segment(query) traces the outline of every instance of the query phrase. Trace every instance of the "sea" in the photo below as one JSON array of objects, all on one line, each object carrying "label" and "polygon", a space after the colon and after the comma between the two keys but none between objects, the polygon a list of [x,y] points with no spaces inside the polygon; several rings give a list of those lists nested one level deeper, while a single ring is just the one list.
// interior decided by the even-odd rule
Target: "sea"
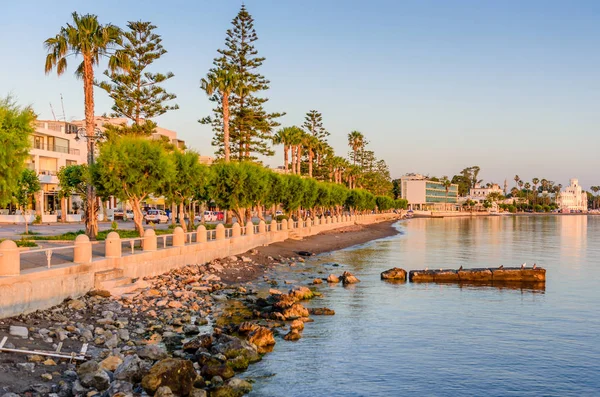
[{"label": "sea", "polygon": [[[314,322],[306,324],[302,339],[296,342],[278,341],[273,351],[244,374],[254,382],[253,396],[600,396],[600,216],[573,215],[523,216],[510,215],[472,218],[415,219],[395,223],[400,233],[391,237],[315,257],[302,266],[290,268],[287,278],[297,282],[350,270],[362,282],[349,286],[323,284],[319,289],[323,296],[310,302],[309,306],[335,309],[335,316],[313,316]],[[386,282],[380,279],[380,273],[390,268],[423,269],[519,266],[523,263],[547,268],[546,286],[478,286],[426,283],[422,284]]]}]

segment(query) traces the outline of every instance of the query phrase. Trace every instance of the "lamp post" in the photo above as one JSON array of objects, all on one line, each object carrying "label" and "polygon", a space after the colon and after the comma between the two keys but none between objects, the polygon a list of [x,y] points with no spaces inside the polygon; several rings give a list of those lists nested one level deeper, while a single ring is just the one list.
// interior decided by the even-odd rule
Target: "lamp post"
[{"label": "lamp post", "polygon": [[[86,212],[86,233],[90,240],[95,240],[98,232],[97,213],[95,190],[91,180],[91,176],[89,173],[88,176],[86,191],[86,199],[87,203]],[[102,138],[104,136],[101,130],[97,128],[90,134],[88,134],[87,129],[83,127],[77,129],[75,141],[86,140],[88,149],[87,157],[88,171],[91,171],[91,168],[94,163],[95,141]]]}]

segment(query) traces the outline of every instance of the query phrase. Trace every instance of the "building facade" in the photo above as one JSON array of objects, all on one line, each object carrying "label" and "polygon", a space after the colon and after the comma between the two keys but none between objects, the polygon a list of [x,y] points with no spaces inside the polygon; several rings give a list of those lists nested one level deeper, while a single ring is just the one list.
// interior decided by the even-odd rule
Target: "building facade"
[{"label": "building facade", "polygon": [[458,210],[458,185],[452,183],[447,191],[442,182],[430,180],[419,174],[411,174],[401,177],[401,198],[408,200],[409,209],[418,210]]},{"label": "building facade", "polygon": [[572,178],[570,181],[570,185],[564,188],[564,190],[558,195],[557,200],[558,207],[564,212],[577,211],[587,212],[588,208],[588,202],[586,193],[578,183],[578,179]]},{"label": "building facade", "polygon": [[467,199],[469,199],[480,203],[486,200],[486,199],[490,194],[494,193],[502,195],[505,194],[498,184],[493,184],[488,187],[482,187],[478,184],[476,184],[475,187],[470,189]]}]

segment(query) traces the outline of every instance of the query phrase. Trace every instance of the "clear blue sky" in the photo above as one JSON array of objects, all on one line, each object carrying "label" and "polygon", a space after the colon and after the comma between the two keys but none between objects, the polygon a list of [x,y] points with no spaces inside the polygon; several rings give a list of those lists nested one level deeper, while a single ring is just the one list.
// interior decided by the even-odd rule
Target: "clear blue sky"
[{"label": "clear blue sky", "polygon": [[[300,124],[307,110],[316,109],[323,113],[325,125],[331,133],[330,142],[339,154],[347,154],[346,134],[355,128],[365,134],[377,156],[387,160],[394,178],[408,172],[452,176],[466,166],[480,165],[484,180],[499,182],[518,174],[524,179],[545,178],[567,185],[569,177],[578,177],[583,187],[600,184],[600,137],[600,1],[431,1],[247,0],[246,6],[254,18],[259,40],[255,43],[260,54],[267,58],[261,71],[271,82],[267,110],[288,112],[281,122],[285,125]],[[210,112],[210,104],[198,85],[219,49],[224,45],[225,32],[242,3],[234,0],[204,1],[63,1],[12,1],[3,5],[0,17],[0,96],[12,92],[22,104],[32,104],[41,118],[51,118],[50,101],[58,114],[62,92],[67,118],[83,118],[83,86],[73,75],[75,62],[61,78],[44,75],[45,39],[56,34],[73,12],[98,14],[100,21],[124,26],[128,20],[150,20],[158,26],[168,53],[156,65],[156,71],[171,71],[176,75],[166,86],[177,95],[180,109],[157,119],[161,126],[172,129],[202,154],[212,154],[210,129],[196,121]],[[96,114],[109,113],[111,103],[105,93],[96,89]],[[282,164],[281,152],[265,162],[272,165]]]}]

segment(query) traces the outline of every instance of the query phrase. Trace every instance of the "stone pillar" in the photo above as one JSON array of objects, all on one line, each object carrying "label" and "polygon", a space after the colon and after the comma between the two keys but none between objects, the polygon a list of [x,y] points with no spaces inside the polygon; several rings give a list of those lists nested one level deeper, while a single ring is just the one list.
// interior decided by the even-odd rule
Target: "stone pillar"
[{"label": "stone pillar", "polygon": [[233,224],[231,230],[232,230],[231,235],[233,237],[237,237],[241,236],[241,226],[237,222]]},{"label": "stone pillar", "polygon": [[306,227],[309,228],[313,225],[312,224],[311,218],[307,218],[306,223]]},{"label": "stone pillar", "polygon": [[84,264],[91,263],[92,257],[92,246],[90,241],[87,235],[81,234],[76,237],[74,245],[75,245],[73,262],[79,264]]},{"label": "stone pillar", "polygon": [[266,232],[266,224],[263,219],[259,221],[258,230],[260,234],[262,234]]},{"label": "stone pillar", "polygon": [[[286,219],[282,219],[281,222],[281,230],[288,230],[288,221]],[[293,225],[293,220],[290,219],[290,223]],[[292,229],[293,227],[292,225]]]},{"label": "stone pillar", "polygon": [[326,224],[326,219],[324,215],[322,215],[319,220],[319,224]]},{"label": "stone pillar", "polygon": [[196,240],[198,243],[202,243],[207,242],[207,231],[205,226],[203,225],[199,225],[197,228],[197,236]]},{"label": "stone pillar", "polygon": [[246,235],[250,236],[254,235],[254,224],[250,221],[249,220],[246,224]]},{"label": "stone pillar", "polygon": [[148,229],[144,231],[143,250],[144,251],[157,251],[157,237],[155,231],[152,229]]},{"label": "stone pillar", "polygon": [[122,255],[121,239],[118,233],[113,231],[108,234],[105,243],[105,258],[120,258]]},{"label": "stone pillar", "polygon": [[173,246],[176,247],[180,247],[185,245],[185,234],[182,228],[178,226],[174,229],[173,234]]},{"label": "stone pillar", "polygon": [[224,240],[225,238],[225,229],[223,224],[219,223],[216,227],[216,240]]},{"label": "stone pillar", "polygon": [[0,245],[0,276],[16,276],[20,274],[20,253],[19,249],[14,241],[10,240],[4,240]]}]

